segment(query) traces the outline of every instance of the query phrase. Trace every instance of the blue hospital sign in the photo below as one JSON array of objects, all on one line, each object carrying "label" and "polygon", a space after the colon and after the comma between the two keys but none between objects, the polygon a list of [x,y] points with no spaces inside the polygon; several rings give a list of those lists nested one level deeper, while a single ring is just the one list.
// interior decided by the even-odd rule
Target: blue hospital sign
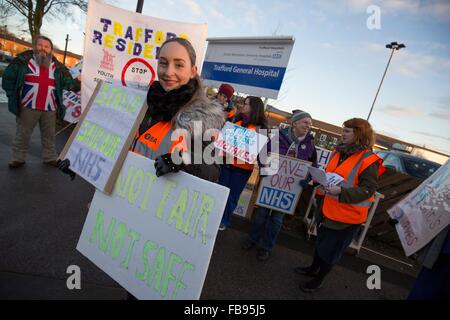
[{"label": "blue hospital sign", "polygon": [[201,76],[207,86],[218,87],[223,83],[228,83],[232,85],[236,91],[253,95],[276,99],[282,84],[294,42],[293,37],[273,37],[271,38],[220,38],[208,39],[208,46],[202,70]]},{"label": "blue hospital sign", "polygon": [[205,61],[203,65],[202,74],[203,79],[213,79],[219,82],[238,84],[273,90],[279,90],[285,74],[286,68],[237,64],[221,63],[209,62]]}]

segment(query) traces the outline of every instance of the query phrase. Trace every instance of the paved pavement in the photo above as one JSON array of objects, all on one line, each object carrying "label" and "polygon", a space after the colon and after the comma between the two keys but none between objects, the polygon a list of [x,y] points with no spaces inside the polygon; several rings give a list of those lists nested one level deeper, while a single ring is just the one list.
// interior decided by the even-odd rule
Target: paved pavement
[{"label": "paved pavement", "polygon": [[[26,165],[16,170],[10,170],[7,165],[10,157],[10,148],[15,128],[15,117],[7,111],[6,104],[0,102],[0,179],[1,183],[0,202],[0,299],[126,299],[126,293],[120,286],[75,249],[87,212],[86,204],[90,201],[95,189],[78,176],[73,182],[55,168],[44,165],[41,159],[40,133],[37,127],[32,138]],[[267,262],[256,261],[256,250],[245,252],[239,248],[249,227],[248,222],[236,216],[233,221],[233,227],[218,234],[203,289],[201,299],[227,299],[234,300],[257,299],[291,300],[300,299],[405,299],[414,281],[414,277],[404,272],[395,271],[376,257],[365,254],[358,257],[346,255],[329,276],[322,290],[314,294],[305,294],[298,289],[299,283],[308,279],[292,272],[293,267],[310,262],[313,249],[313,242],[284,233],[280,237],[272,256]],[[68,290],[66,286],[66,270],[69,265],[78,265],[82,269],[82,290]],[[381,290],[369,290],[366,286],[367,277],[366,268],[375,263],[381,267]],[[65,132],[57,136],[57,150],[62,150],[69,133]]]}]

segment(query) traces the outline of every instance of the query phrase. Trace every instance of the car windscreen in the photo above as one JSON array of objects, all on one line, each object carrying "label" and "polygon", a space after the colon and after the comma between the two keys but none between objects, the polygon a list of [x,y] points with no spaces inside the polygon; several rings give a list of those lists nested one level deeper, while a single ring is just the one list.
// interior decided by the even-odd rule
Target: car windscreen
[{"label": "car windscreen", "polygon": [[427,178],[435,172],[440,166],[440,165],[424,161],[424,160],[408,158],[404,157],[403,160],[404,166],[407,173],[413,176],[414,176],[425,179]]}]

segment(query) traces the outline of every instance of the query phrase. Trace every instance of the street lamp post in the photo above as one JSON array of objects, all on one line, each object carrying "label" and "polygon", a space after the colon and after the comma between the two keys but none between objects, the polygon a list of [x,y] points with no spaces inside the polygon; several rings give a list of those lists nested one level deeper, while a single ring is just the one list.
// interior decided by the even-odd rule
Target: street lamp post
[{"label": "street lamp post", "polygon": [[69,39],[69,34],[66,35],[65,46],[64,55],[63,62],[64,66],[65,64],[67,53],[67,49],[68,41],[72,39]]},{"label": "street lamp post", "polygon": [[386,74],[392,58],[394,53],[394,51],[399,50],[406,47],[404,44],[399,44],[396,42],[390,42],[392,43],[386,45],[386,48],[391,49],[391,53],[386,67],[380,83],[374,99],[369,113],[367,118],[367,122],[368,121],[370,117],[375,103]]},{"label": "street lamp post", "polygon": [[136,12],[138,13],[142,13],[143,6],[144,2],[144,0],[138,0],[137,3]]}]

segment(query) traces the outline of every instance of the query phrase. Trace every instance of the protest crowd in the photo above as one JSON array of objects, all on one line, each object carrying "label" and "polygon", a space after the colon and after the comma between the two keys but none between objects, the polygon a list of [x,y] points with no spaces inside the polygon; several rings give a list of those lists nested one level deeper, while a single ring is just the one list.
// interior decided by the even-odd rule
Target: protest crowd
[{"label": "protest crowd", "polygon": [[[364,227],[375,198],[379,180],[385,171],[382,158],[373,152],[375,132],[370,122],[356,116],[344,121],[341,139],[331,154],[324,170],[319,169],[317,152],[311,131],[315,110],[294,110],[287,128],[270,127],[263,95],[239,91],[235,83],[216,80],[216,87],[204,82],[199,71],[203,62],[199,56],[197,44],[174,34],[159,45],[155,76],[144,91],[134,88],[129,78],[127,86],[106,81],[100,82],[90,89],[88,105],[83,92],[81,98],[84,111],[65,148],[58,157],[55,146],[55,126],[57,117],[64,120],[66,108],[63,104],[63,90],[77,92],[88,82],[87,73],[73,74],[53,56],[52,39],[42,35],[37,37],[31,50],[21,53],[8,65],[3,76],[2,86],[8,97],[8,109],[16,116],[17,130],[11,149],[12,156],[8,165],[11,170],[19,170],[25,166],[30,137],[39,122],[42,139],[42,161],[74,179],[79,176],[95,186],[98,190],[89,206],[93,232],[84,231],[80,239],[97,239],[97,231],[106,226],[107,214],[101,215],[98,207],[102,197],[121,197],[140,210],[153,210],[153,215],[177,232],[176,242],[188,236],[208,248],[209,259],[217,233],[232,228],[232,217],[252,173],[258,171],[258,197],[252,208],[251,225],[238,250],[248,251],[257,248],[256,259],[262,263],[270,260],[284,222],[292,219],[302,191],[307,186],[316,192],[314,212],[317,235],[312,261],[300,261],[291,270],[310,279],[296,284],[304,293],[313,293],[326,286],[334,267]],[[429,241],[423,269],[410,295],[409,299],[449,298],[450,239],[447,227]],[[195,274],[192,260],[174,252],[170,262],[180,267],[175,289],[171,292],[170,278],[154,285],[155,270],[144,263],[144,271],[135,276],[143,286],[134,291],[126,287],[130,299],[145,298],[142,287],[156,285],[161,296],[168,294],[178,298],[188,281],[187,275]],[[134,255],[133,245],[140,246],[136,230],[130,227],[126,233],[130,238],[129,255]],[[278,71],[255,68],[254,75],[266,78],[279,76]],[[145,255],[156,249],[156,243],[149,240],[143,245]],[[110,250],[113,259],[123,252],[113,240]],[[102,44],[101,31],[94,31],[94,45]],[[217,188],[216,193],[223,197],[207,195],[207,188]],[[393,224],[402,225],[402,216],[393,216]],[[120,267],[134,262],[128,255]],[[190,179],[185,188],[178,178]],[[120,190],[137,190],[134,196]],[[84,55],[84,68],[91,57]],[[145,237],[144,231],[138,231],[141,238]],[[121,38],[117,35],[116,43],[121,44]],[[222,67],[215,70],[222,72],[227,68]]]}]

